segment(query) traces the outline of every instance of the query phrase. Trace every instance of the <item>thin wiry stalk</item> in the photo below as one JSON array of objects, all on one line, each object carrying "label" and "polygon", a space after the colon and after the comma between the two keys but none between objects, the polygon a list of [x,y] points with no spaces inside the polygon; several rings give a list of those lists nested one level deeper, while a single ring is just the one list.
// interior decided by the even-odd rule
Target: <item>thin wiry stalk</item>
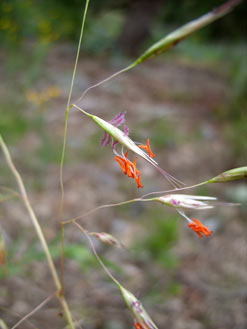
[{"label": "thin wiry stalk", "polygon": [[55,296],[55,293],[53,294],[52,295],[48,297],[44,300],[36,307],[30,312],[27,314],[21,319],[12,327],[9,329],[14,329],[18,327],[19,325],[25,321],[36,312],[40,309],[47,303]]},{"label": "thin wiry stalk", "polygon": [[214,8],[213,10],[206,14],[185,24],[169,34],[154,44],[150,47],[137,59],[136,63],[138,64],[143,62],[148,59],[160,54],[166,51],[175,46],[196,31],[212,23],[223,16],[227,14],[244,0],[229,0],[224,3],[218,7]]},{"label": "thin wiry stalk", "polygon": [[94,246],[93,242],[91,238],[87,232],[80,224],[75,221],[73,221],[73,224],[78,227],[81,232],[86,236],[91,246],[92,250],[98,261],[104,270],[111,279],[119,286],[121,286],[119,282],[114,277],[108,269],[104,264],[100,257],[99,256]]},{"label": "thin wiry stalk", "polygon": [[142,200],[138,198],[136,199],[134,199],[121,202],[117,203],[109,204],[102,205],[95,208],[82,215],[78,216],[68,220],[64,221],[63,222],[64,225],[72,222],[87,216],[92,213],[98,210],[111,207],[119,206],[128,204],[139,201],[144,201],[146,200]]},{"label": "thin wiry stalk", "polygon": [[19,197],[19,193],[12,189],[7,187],[1,187],[0,185],[0,189],[10,192],[10,194],[6,195],[0,197],[0,203],[3,202],[7,201],[15,197]]},{"label": "thin wiry stalk", "polygon": [[90,90],[101,85],[102,84],[127,71],[133,68],[137,65],[142,63],[148,59],[158,55],[176,46],[180,42],[187,38],[191,34],[212,23],[223,16],[227,14],[244,0],[229,0],[224,3],[210,12],[180,27],[163,38],[154,44],[150,47],[139,57],[131,64],[97,83],[87,88],[82,94],[74,103],[78,104],[87,93]]},{"label": "thin wiry stalk", "polygon": [[[5,311],[6,314],[10,315],[15,317],[22,318],[22,316],[19,312],[13,311],[6,307],[0,307],[0,308],[1,311]],[[29,319],[26,320],[26,321],[28,324],[30,328],[39,329],[38,327],[33,325]],[[1,329],[8,329],[5,323],[5,327],[1,328],[3,327],[0,326]],[[0,324],[2,324],[1,320],[0,319]]]},{"label": "thin wiry stalk", "polygon": [[205,181],[197,184],[192,185],[179,188],[172,189],[170,190],[166,190],[150,192],[146,194],[145,194],[141,197],[142,199],[148,196],[152,195],[168,193],[174,192],[178,192],[190,189],[201,186],[209,183],[207,182],[209,181]]},{"label": "thin wiry stalk", "polygon": [[61,191],[60,208],[60,218],[61,240],[61,275],[62,291],[64,288],[64,229],[62,221],[63,221],[63,216],[64,194],[63,170],[65,155],[67,136],[68,127],[69,111],[71,107],[70,106],[71,99],[75,78],[78,62],[84,28],[86,18],[89,2],[91,0],[86,0],[82,22],[80,34],[77,51],[74,67],[68,98],[66,111],[65,116],[65,121],[62,152],[60,164],[60,187]]},{"label": "thin wiry stalk", "polygon": [[51,255],[45,238],[41,227],[34,211],[32,207],[28,198],[26,190],[22,179],[13,162],[8,149],[1,135],[0,136],[0,145],[2,149],[8,165],[10,169],[15,177],[19,188],[21,196],[32,221],[33,224],[47,259],[48,265],[54,281],[56,287],[58,291],[58,297],[62,306],[68,324],[71,329],[75,329],[70,311],[67,303],[62,291],[62,286],[60,281],[54,264]]},{"label": "thin wiry stalk", "polygon": [[[133,309],[132,302],[134,301],[139,302],[134,295],[126,290],[120,283],[112,274],[109,269],[105,266],[104,262],[101,259],[96,250],[93,242],[89,234],[88,233],[81,225],[74,221],[73,224],[78,227],[81,232],[85,235],[89,242],[92,250],[95,256],[105,272],[118,287],[120,290],[121,294],[132,314],[139,323],[140,319],[144,325],[145,324],[145,328],[149,328],[158,329],[146,312],[143,307],[141,307],[141,311],[137,312],[133,312],[132,307]],[[129,297],[127,302],[126,297],[125,298],[123,291],[129,295],[130,297],[131,295],[131,300]],[[141,328],[145,329],[144,328],[143,325]],[[131,302],[131,306],[130,307],[130,302]],[[143,322],[144,320],[145,322],[144,324]]]},{"label": "thin wiry stalk", "polygon": [[106,78],[91,86],[86,89],[78,99],[73,103],[77,104],[76,103],[78,104],[90,90],[95,88],[110,80],[123,73],[128,71],[136,65],[136,63],[133,63],[128,66],[118,71]]},{"label": "thin wiry stalk", "polygon": [[[145,198],[148,196],[152,195],[169,193],[174,192],[180,192],[181,190],[185,190],[194,188],[208,183],[208,181],[207,181],[193,185],[181,188],[172,189],[172,190],[157,191],[148,193],[138,198],[128,200],[116,203],[100,205],[81,215],[79,215],[70,219],[64,220],[63,223],[65,225],[78,220],[78,219],[82,219],[87,216],[101,209],[115,207],[130,204],[136,202],[145,202],[154,201],[157,199],[155,198]],[[217,205],[239,206],[241,204],[237,203],[231,203],[227,202],[227,203],[218,202]]]}]

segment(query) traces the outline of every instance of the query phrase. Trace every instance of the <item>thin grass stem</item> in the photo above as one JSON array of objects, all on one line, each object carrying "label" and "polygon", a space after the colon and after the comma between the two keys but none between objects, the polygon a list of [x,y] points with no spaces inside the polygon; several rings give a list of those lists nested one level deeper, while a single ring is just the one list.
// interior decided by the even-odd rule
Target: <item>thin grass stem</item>
[{"label": "thin grass stem", "polygon": [[74,104],[78,104],[84,97],[89,91],[97,87],[121,74],[128,71],[132,68],[137,65],[136,61],[128,66],[118,71],[106,78],[91,86],[86,89],[82,94],[74,103]]},{"label": "thin grass stem", "polygon": [[102,267],[107,274],[119,287],[121,286],[119,282],[114,277],[108,269],[104,264],[100,257],[99,256],[95,248],[92,240],[88,233],[80,224],[75,221],[73,221],[73,224],[78,227],[81,232],[86,236],[90,244],[92,250],[95,256]]},{"label": "thin grass stem", "polygon": [[60,281],[53,261],[50,252],[45,238],[41,227],[34,211],[32,207],[28,198],[27,193],[23,181],[12,160],[11,156],[7,147],[1,135],[0,136],[0,145],[2,149],[8,165],[16,179],[20,192],[22,198],[25,206],[29,214],[45,254],[51,274],[53,278],[56,287],[59,292],[58,296],[61,304],[63,308],[66,319],[68,324],[71,329],[75,329],[70,311],[68,305],[64,296],[62,292],[62,286]]},{"label": "thin grass stem", "polygon": [[1,186],[0,185],[0,189],[5,191],[10,192],[10,194],[2,196],[0,196],[0,203],[3,202],[7,201],[14,198],[14,197],[18,197],[20,196],[19,193],[12,189],[7,187]]},{"label": "thin grass stem", "polygon": [[228,13],[232,10],[244,0],[229,0],[224,3],[210,12],[182,26],[174,31],[170,33],[165,37],[160,40],[147,49],[144,53],[128,66],[118,71],[110,76],[87,88],[82,94],[74,103],[78,104],[90,90],[95,88],[110,80],[119,75],[129,70],[137,65],[142,63],[146,60],[153,57],[165,52],[176,46],[177,44],[185,39],[191,34],[197,31],[220,18]]},{"label": "thin grass stem", "polygon": [[173,192],[180,192],[178,191],[189,189],[206,184],[208,182],[207,181],[193,185],[181,188],[178,188],[170,190],[166,190],[162,191],[152,192],[145,194],[139,198],[137,198],[120,202],[116,203],[109,204],[105,204],[97,207],[81,215],[79,215],[70,219],[63,221],[64,226],[65,225],[83,218],[101,209],[113,207],[120,206],[136,202],[144,202],[153,201],[154,199],[155,198],[150,198],[146,199],[146,197],[151,195],[168,193]]},{"label": "thin grass stem", "polygon": [[148,196],[152,195],[168,193],[174,192],[178,192],[190,189],[204,185],[210,183],[207,181],[202,182],[197,184],[192,185],[179,188],[172,189],[170,190],[156,191],[147,193],[140,197],[140,199],[142,199]]},{"label": "thin grass stem", "polygon": [[65,116],[65,121],[62,152],[60,164],[60,175],[59,173],[60,181],[61,196],[60,203],[60,218],[61,252],[61,266],[60,264],[61,270],[61,275],[62,291],[64,288],[64,229],[62,221],[63,221],[63,217],[64,195],[64,189],[63,174],[63,170],[65,155],[67,136],[68,129],[69,111],[71,107],[70,105],[72,93],[73,88],[77,69],[80,51],[85,22],[89,3],[90,0],[86,0],[83,16],[80,34],[77,51],[74,67],[71,83],[68,98],[66,111]]},{"label": "thin grass stem", "polygon": [[64,221],[63,222],[64,226],[66,224],[68,224],[79,219],[81,219],[98,210],[106,208],[110,208],[111,207],[124,205],[139,201],[144,201],[146,200],[136,199],[131,199],[133,200],[129,200],[117,203],[109,204],[102,205],[95,208],[89,211],[88,212],[68,220]]},{"label": "thin grass stem", "polygon": [[18,327],[19,325],[25,321],[35,313],[39,310],[54,297],[56,293],[55,293],[51,295],[44,300],[30,312],[27,314],[21,319],[12,327],[9,329],[14,329]]}]

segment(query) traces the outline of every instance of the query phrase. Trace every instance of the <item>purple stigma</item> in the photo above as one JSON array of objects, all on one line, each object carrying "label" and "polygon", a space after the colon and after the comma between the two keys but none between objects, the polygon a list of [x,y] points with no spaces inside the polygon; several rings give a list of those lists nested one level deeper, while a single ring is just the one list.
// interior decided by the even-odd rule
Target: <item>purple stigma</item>
[{"label": "purple stigma", "polygon": [[128,136],[129,134],[129,129],[126,124],[125,126],[124,124],[124,136]]},{"label": "purple stigma", "polygon": [[112,139],[110,135],[108,133],[104,132],[104,135],[101,141],[101,145],[105,147],[106,146],[110,143]]},{"label": "purple stigma", "polygon": [[171,199],[171,201],[174,206],[178,206],[180,203],[179,199],[178,201],[173,199]]},{"label": "purple stigma", "polygon": [[[125,117],[126,111],[124,111],[115,116],[112,120],[111,120],[108,122],[116,127],[117,127],[124,123],[125,121]],[[106,146],[112,141],[112,138],[108,133],[104,132],[104,135],[101,141],[101,145],[105,147]],[[124,136],[128,136],[129,132],[129,128],[126,126],[124,126]],[[116,145],[119,142],[115,141],[112,144],[112,150],[114,150]]]},{"label": "purple stigma", "polygon": [[118,141],[114,141],[112,144],[112,150],[113,152],[115,148],[118,143]]},{"label": "purple stigma", "polygon": [[108,122],[117,127],[121,125],[121,124],[125,122],[125,116],[126,112],[124,112],[126,111],[122,112],[117,115],[111,120]]},{"label": "purple stigma", "polygon": [[142,309],[142,305],[140,301],[133,301],[132,303],[132,307],[136,308],[137,311],[141,314],[143,312]]}]

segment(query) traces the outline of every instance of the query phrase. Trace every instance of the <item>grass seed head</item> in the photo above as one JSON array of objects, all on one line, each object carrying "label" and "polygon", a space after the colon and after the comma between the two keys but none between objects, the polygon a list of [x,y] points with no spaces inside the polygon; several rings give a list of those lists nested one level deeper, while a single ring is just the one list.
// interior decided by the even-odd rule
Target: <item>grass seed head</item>
[{"label": "grass seed head", "polygon": [[227,182],[231,181],[236,180],[247,178],[247,166],[242,167],[236,168],[224,172],[213,178],[208,181],[208,183],[216,183]]},{"label": "grass seed head", "polygon": [[158,329],[157,327],[152,320],[143,307],[141,302],[129,291],[121,286],[119,286],[122,296],[126,303],[134,318],[135,323],[134,321],[135,328],[140,329]]}]

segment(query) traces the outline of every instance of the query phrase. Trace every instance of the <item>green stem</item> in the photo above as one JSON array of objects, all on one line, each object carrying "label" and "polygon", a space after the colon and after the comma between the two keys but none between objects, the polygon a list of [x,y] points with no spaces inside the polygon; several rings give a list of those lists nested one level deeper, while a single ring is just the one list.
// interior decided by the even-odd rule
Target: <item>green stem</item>
[{"label": "green stem", "polygon": [[165,37],[160,40],[150,47],[139,57],[132,63],[128,66],[118,71],[110,76],[87,88],[82,94],[74,103],[78,104],[82,99],[88,92],[90,90],[95,88],[119,75],[131,69],[137,65],[141,63],[150,58],[160,54],[172,48],[191,34],[196,31],[220,18],[228,13],[232,10],[244,0],[229,0],[210,12],[186,24],[172,32]]},{"label": "green stem", "polygon": [[73,107],[80,111],[87,116],[92,118],[95,117],[91,114],[87,112],[75,104],[72,104]]},{"label": "green stem", "polygon": [[150,58],[160,54],[172,48],[178,44],[178,43],[186,38],[191,34],[204,27],[212,23],[223,16],[230,12],[236,6],[240,4],[244,0],[229,0],[224,3],[210,12],[186,24],[172,32],[154,44],[150,47],[137,59],[135,63],[139,64]]},{"label": "green stem", "polygon": [[1,318],[0,320],[0,329],[8,329],[7,325],[5,323]]},{"label": "green stem", "polygon": [[45,254],[55,285],[59,293],[58,297],[63,308],[66,318],[68,324],[71,329],[75,329],[69,308],[68,307],[66,300],[62,292],[62,286],[60,281],[54,264],[51,255],[46,241],[38,220],[34,212],[27,195],[25,187],[23,181],[12,160],[8,149],[1,135],[0,136],[0,144],[9,167],[15,177],[20,190],[20,191],[24,204],[26,207],[31,219],[39,239]]},{"label": "green stem", "polygon": [[86,3],[83,16],[80,34],[79,40],[76,57],[74,67],[71,83],[69,92],[65,118],[64,134],[63,143],[62,154],[60,164],[60,187],[61,191],[60,208],[60,215],[61,237],[61,273],[62,291],[64,287],[64,229],[62,221],[63,221],[63,216],[64,194],[63,171],[63,170],[65,155],[67,136],[68,127],[69,111],[71,107],[70,105],[73,87],[74,85],[75,77],[78,63],[80,50],[81,46],[85,22],[86,17],[89,3],[90,0],[86,0]]}]

